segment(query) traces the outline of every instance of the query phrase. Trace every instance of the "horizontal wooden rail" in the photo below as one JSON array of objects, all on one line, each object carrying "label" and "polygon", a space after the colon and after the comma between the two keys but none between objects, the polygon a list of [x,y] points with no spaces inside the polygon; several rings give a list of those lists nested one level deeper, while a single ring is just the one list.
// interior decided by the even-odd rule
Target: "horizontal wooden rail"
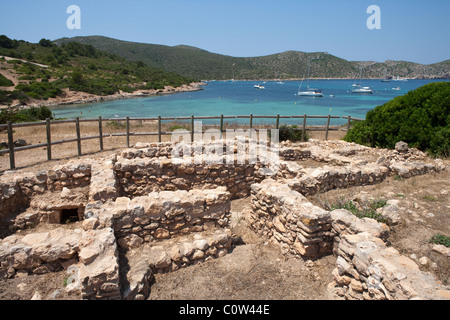
[{"label": "horizontal wooden rail", "polygon": [[[162,131],[162,121],[190,121],[190,130],[186,129],[191,136],[191,141],[193,141],[197,134],[203,134],[204,132],[195,130],[195,120],[220,120],[220,127],[219,131],[222,138],[222,133],[227,131],[224,124],[224,120],[231,119],[249,119],[247,129],[254,129],[254,119],[276,119],[275,129],[280,129],[280,119],[302,119],[302,123],[294,130],[301,131],[304,138],[306,131],[326,131],[325,139],[327,140],[329,131],[349,131],[350,127],[351,121],[362,121],[363,119],[356,118],[349,116],[344,117],[327,115],[326,116],[314,115],[265,115],[251,115],[241,115],[199,116],[163,117],[150,117],[144,118],[140,117],[134,118],[127,117],[123,118],[104,118],[100,117],[96,118],[84,119],[79,118],[62,120],[50,120],[28,123],[9,123],[0,125],[0,129],[7,129],[8,135],[8,148],[0,151],[0,155],[9,153],[10,168],[15,170],[15,152],[40,148],[47,149],[47,159],[51,161],[52,157],[51,147],[60,144],[77,142],[78,155],[82,156],[81,141],[99,139],[100,151],[103,151],[103,139],[110,137],[127,137],[126,145],[130,147],[130,137],[137,136],[158,136],[158,142],[162,142],[162,135],[171,135],[173,132]],[[41,126],[46,128],[46,142],[37,144],[17,147],[14,146],[13,128],[30,127],[35,126]],[[76,138],[56,141],[52,141],[51,136],[51,126],[69,123],[75,124]],[[155,121],[158,125],[158,132],[130,132],[132,121]],[[103,121],[112,122],[126,122],[126,132],[106,134],[103,134]],[[80,123],[86,122],[98,122],[98,135],[82,137],[81,132]],[[307,119],[327,119],[326,126],[306,126]],[[331,119],[342,119],[348,119],[346,128],[329,126]],[[206,125],[207,128],[212,125]]]}]

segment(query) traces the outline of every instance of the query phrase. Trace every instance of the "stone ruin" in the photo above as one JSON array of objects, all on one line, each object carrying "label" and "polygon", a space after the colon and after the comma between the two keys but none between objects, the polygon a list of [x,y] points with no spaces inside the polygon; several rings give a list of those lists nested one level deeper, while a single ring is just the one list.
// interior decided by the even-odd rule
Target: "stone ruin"
[{"label": "stone ruin", "polygon": [[[315,259],[332,254],[337,257],[333,281],[328,288],[338,299],[445,299],[450,293],[432,276],[420,271],[416,263],[388,245],[389,229],[387,225],[368,218],[359,219],[346,210],[327,211],[312,204],[305,196],[334,189],[381,183],[389,176],[398,175],[405,178],[446,169],[440,160],[431,160],[416,149],[389,150],[375,149],[341,141],[311,141],[300,143],[283,142],[268,152],[267,158],[278,159],[276,171],[260,158],[253,162],[248,155],[243,161],[209,163],[206,159],[191,162],[177,161],[171,157],[176,144],[168,143],[141,143],[103,159],[77,160],[35,173],[6,172],[0,179],[0,280],[15,277],[18,273],[39,274],[64,270],[68,275],[66,291],[86,299],[147,299],[154,273],[164,273],[229,254],[232,248],[230,205],[233,199],[251,197],[252,209],[249,225],[260,236],[278,244],[282,252],[307,259]],[[250,139],[234,139],[234,150],[250,148]],[[301,166],[301,161],[309,159],[323,163],[318,169]],[[49,226],[42,232],[32,231],[38,226]],[[192,150],[205,148],[194,144]],[[69,227],[78,220],[77,228]]]}]

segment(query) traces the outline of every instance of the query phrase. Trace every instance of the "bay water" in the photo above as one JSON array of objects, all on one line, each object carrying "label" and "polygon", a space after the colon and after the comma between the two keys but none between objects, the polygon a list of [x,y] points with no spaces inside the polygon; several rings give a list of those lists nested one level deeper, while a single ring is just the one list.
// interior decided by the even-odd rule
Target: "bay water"
[{"label": "bay water", "polygon": [[[317,115],[348,116],[364,119],[368,111],[412,90],[431,82],[436,82],[444,80],[409,80],[405,82],[381,82],[381,80],[363,80],[361,85],[370,87],[374,90],[374,94],[356,94],[351,92],[355,80],[310,80],[309,87],[323,90],[324,97],[311,97],[297,96],[301,81],[208,81],[201,91],[110,101],[97,103],[57,106],[51,108],[56,118],[96,118],[100,115],[104,118],[145,117],[158,117],[214,116],[259,115],[280,115],[284,116],[301,115]],[[308,124],[324,124],[327,119],[309,119]],[[300,119],[282,119],[282,123],[293,124],[298,124]],[[273,123],[274,119],[255,119],[253,123]],[[332,125],[344,124],[346,119],[332,119]],[[258,89],[253,86],[257,84],[263,85],[266,89]],[[244,121],[248,123],[248,119],[235,119],[236,122]],[[302,82],[302,89],[306,89],[306,82]],[[399,86],[400,90],[393,90]]]}]

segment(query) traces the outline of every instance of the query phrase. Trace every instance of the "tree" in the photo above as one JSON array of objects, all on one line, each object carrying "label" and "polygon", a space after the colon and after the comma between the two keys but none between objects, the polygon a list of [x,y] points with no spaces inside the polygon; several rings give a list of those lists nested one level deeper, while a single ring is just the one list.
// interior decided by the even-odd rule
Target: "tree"
[{"label": "tree", "polygon": [[83,75],[80,71],[74,71],[72,74],[71,79],[72,83],[76,85],[82,85],[84,84],[84,80]]},{"label": "tree", "polygon": [[13,40],[9,38],[5,35],[0,35],[0,47],[2,47],[10,49],[16,48],[18,46],[18,42],[17,40]]},{"label": "tree", "polygon": [[51,40],[49,40],[44,38],[39,41],[39,45],[41,45],[43,47],[53,47],[54,45]]}]

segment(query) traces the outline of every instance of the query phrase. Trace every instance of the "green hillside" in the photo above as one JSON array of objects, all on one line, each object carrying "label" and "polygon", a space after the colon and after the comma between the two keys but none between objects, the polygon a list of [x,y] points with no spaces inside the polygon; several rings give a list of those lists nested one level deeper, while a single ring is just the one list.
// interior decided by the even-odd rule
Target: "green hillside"
[{"label": "green hillside", "polygon": [[[0,104],[9,104],[14,100],[19,100],[24,104],[30,99],[46,100],[57,97],[67,88],[73,91],[84,92],[102,96],[114,94],[121,90],[125,92],[132,92],[138,89],[161,89],[169,85],[175,87],[192,82],[193,80],[159,69],[148,66],[143,61],[129,61],[120,56],[98,50],[91,45],[72,42],[68,42],[58,46],[49,40],[43,39],[38,43],[31,43],[9,39],[7,36],[1,35],[0,40],[0,56],[4,56],[0,61],[2,67],[0,71],[2,84],[12,86],[11,81],[13,77],[19,82],[9,90],[0,90]],[[4,74],[8,73],[10,78]]]},{"label": "green hillside", "polygon": [[450,78],[450,66],[448,61],[430,65],[423,65],[411,62],[401,61],[387,61],[383,63],[350,61],[345,60],[324,52],[310,53],[291,51],[266,56],[245,58],[227,56],[209,52],[198,48],[182,45],[173,47],[161,45],[128,42],[100,36],[66,38],[55,40],[59,44],[74,41],[92,45],[98,49],[124,57],[130,60],[140,60],[153,67],[171,71],[186,77],[209,80],[237,79],[283,79],[304,78],[308,59],[311,59],[311,77],[322,78],[350,78],[359,77],[360,63],[365,65],[364,77],[377,78],[382,78],[386,75],[413,78]]}]

